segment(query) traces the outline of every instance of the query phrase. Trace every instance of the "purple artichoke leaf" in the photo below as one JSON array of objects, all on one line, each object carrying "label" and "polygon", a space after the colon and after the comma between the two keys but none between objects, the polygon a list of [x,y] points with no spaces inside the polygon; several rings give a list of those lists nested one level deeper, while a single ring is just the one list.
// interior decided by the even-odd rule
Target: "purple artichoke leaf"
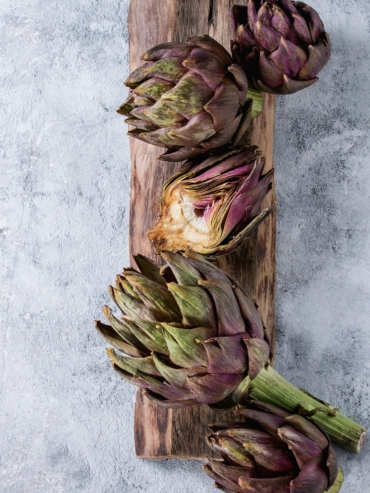
[{"label": "purple artichoke leaf", "polygon": [[292,0],[280,0],[281,4],[282,4],[286,11],[290,12],[292,14],[297,14],[299,13],[298,10]]},{"label": "purple artichoke leaf", "polygon": [[170,252],[164,252],[160,254],[170,267],[173,273],[177,283],[181,286],[187,286],[198,287],[198,280],[202,278],[202,277],[199,271],[191,265],[189,263],[184,256],[178,253]]},{"label": "purple artichoke leaf", "polygon": [[324,34],[324,26],[322,21],[318,13],[311,7],[307,5],[305,5],[304,9],[307,14],[308,14],[309,20],[309,24],[311,32],[313,43],[317,42],[320,36]]},{"label": "purple artichoke leaf", "polygon": [[282,38],[280,33],[277,32],[273,29],[265,25],[258,20],[253,30],[253,34],[260,45],[267,51],[271,53],[278,49],[279,45],[284,38]]},{"label": "purple artichoke leaf", "polygon": [[247,408],[239,411],[238,414],[242,415],[249,420],[259,425],[271,435],[275,438],[280,438],[278,432],[278,428],[284,424],[284,418],[268,412],[264,412],[254,409]]},{"label": "purple artichoke leaf", "polygon": [[252,300],[245,295],[240,289],[235,287],[234,290],[235,295],[238,301],[240,310],[243,318],[246,324],[246,330],[250,336],[250,337],[264,339],[264,330],[261,318],[257,310],[255,305]]},{"label": "purple artichoke leaf", "polygon": [[[238,466],[225,465],[222,461],[210,460],[207,465],[203,466],[204,471],[217,482],[221,485],[235,492],[239,493],[243,493],[242,489],[239,487],[238,482],[239,477],[246,474],[245,468]],[[206,472],[206,467],[210,468],[209,469],[210,473]]]},{"label": "purple artichoke leaf", "polygon": [[259,9],[258,12],[257,17],[258,21],[267,26],[270,26],[273,16],[273,12],[271,8],[264,3],[263,3]]},{"label": "purple artichoke leaf", "polygon": [[[205,326],[212,327],[217,327],[212,299],[206,291],[200,287],[184,287],[174,283],[168,283],[168,289],[173,295],[180,308],[183,318],[183,323],[185,327],[201,327]],[[198,281],[199,284],[202,281]]]},{"label": "purple artichoke leaf", "polygon": [[290,484],[294,476],[280,476],[282,477],[270,478],[239,478],[239,484],[242,488],[244,493],[291,493]]},{"label": "purple artichoke leaf", "polygon": [[289,36],[291,27],[290,20],[288,16],[281,8],[276,5],[274,5],[274,12],[273,16],[271,20],[271,27],[273,28],[281,34],[285,38]]},{"label": "purple artichoke leaf", "polygon": [[247,347],[248,351],[249,369],[248,374],[252,380],[256,377],[262,368],[268,363],[270,350],[269,346],[263,339],[252,338],[248,339],[244,339],[244,342]]},{"label": "purple artichoke leaf", "polygon": [[308,60],[308,56],[304,50],[287,39],[281,38],[278,48],[272,53],[269,58],[276,66],[280,70],[289,77],[292,78],[296,77],[299,72],[307,61]]},{"label": "purple artichoke leaf", "polygon": [[320,449],[322,451],[326,450],[329,444],[329,440],[326,435],[317,425],[313,423],[309,420],[297,414],[294,414],[286,417],[285,422],[289,424],[303,434],[315,442]]},{"label": "purple artichoke leaf", "polygon": [[237,145],[240,140],[244,135],[248,129],[250,125],[252,117],[252,106],[251,102],[246,102],[242,108],[242,111],[239,123],[235,133],[232,138],[230,145],[233,146]]},{"label": "purple artichoke leaf", "polygon": [[284,426],[279,429],[279,435],[282,440],[286,443],[295,456],[298,464],[301,470],[305,464],[315,457],[323,457],[321,450],[315,442],[297,430],[293,427],[289,426]]},{"label": "purple artichoke leaf", "polygon": [[188,377],[188,386],[194,398],[201,404],[214,404],[226,398],[240,382],[244,376],[236,374],[224,374],[210,375]]},{"label": "purple artichoke leaf", "polygon": [[256,7],[254,0],[248,0],[247,12],[247,16],[245,15],[246,13],[244,9],[242,10],[238,8],[238,12],[241,12],[243,16],[242,19],[243,24],[247,25],[248,24],[253,31],[254,31],[258,18]]},{"label": "purple artichoke leaf", "polygon": [[231,286],[231,282],[227,275],[220,269],[208,261],[201,255],[190,251],[186,251],[183,256],[190,260],[191,265],[192,265],[201,273],[205,280],[225,283]]},{"label": "purple artichoke leaf", "polygon": [[206,351],[208,363],[207,367],[208,373],[212,374],[227,373],[245,373],[247,366],[247,357],[244,345],[243,344],[243,334],[239,334],[234,336],[220,337],[214,337],[203,342],[203,345]]},{"label": "purple artichoke leaf", "polygon": [[228,71],[232,74],[238,86],[241,93],[244,94],[244,99],[243,99],[241,104],[244,104],[245,96],[246,93],[247,95],[248,87],[248,81],[244,71],[240,65],[238,64],[233,64],[228,67]]},{"label": "purple artichoke leaf", "polygon": [[283,73],[282,72],[269,57],[267,57],[265,53],[261,52],[259,60],[259,70],[262,78],[268,86],[274,89],[279,87],[283,85],[284,81]]},{"label": "purple artichoke leaf", "polygon": [[158,156],[158,159],[167,162],[178,162],[195,157],[204,152],[207,152],[206,149],[193,148],[187,147],[182,147],[176,150],[167,150],[165,153]]},{"label": "purple artichoke leaf", "polygon": [[239,334],[245,332],[245,325],[240,313],[239,307],[234,295],[233,290],[230,283],[219,281],[205,281],[201,280],[197,282],[201,287],[207,290],[211,295],[216,308],[218,327],[218,336],[229,336]]},{"label": "purple artichoke leaf", "polygon": [[335,482],[338,477],[339,472],[339,468],[337,462],[336,455],[330,443],[327,450],[326,467],[328,468],[329,476],[329,482],[328,487],[329,487],[333,486]]},{"label": "purple artichoke leaf", "polygon": [[192,50],[191,54],[187,59],[182,62],[183,66],[190,70],[190,74],[198,74],[212,92],[223,82],[227,71],[227,69],[225,65],[216,54],[200,48],[196,48]]},{"label": "purple artichoke leaf", "polygon": [[[221,147],[229,143],[232,138],[237,131],[239,136],[239,126],[241,122],[242,116],[241,112],[230,124],[215,135],[202,142],[200,144],[206,151]],[[237,145],[238,140],[233,140]]]},{"label": "purple artichoke leaf", "polygon": [[304,81],[313,79],[316,75],[326,64],[330,56],[330,45],[325,39],[321,39],[317,44],[308,46],[309,56],[307,62],[303,66],[298,75],[298,79]]},{"label": "purple artichoke leaf", "polygon": [[314,78],[310,80],[300,81],[302,80],[295,80],[290,78],[285,75],[284,76],[284,81],[283,86],[279,89],[278,93],[281,94],[291,94],[303,89],[310,87],[312,84],[318,80],[318,78]]},{"label": "purple artichoke leaf", "polygon": [[309,45],[313,42],[310,30],[308,26],[307,25],[306,21],[301,15],[297,14],[292,15],[293,19],[292,30],[294,31],[299,41],[304,44]]},{"label": "purple artichoke leaf", "polygon": [[208,35],[203,36],[199,36],[193,37],[188,39],[187,42],[193,45],[195,45],[213,54],[216,54],[219,59],[226,65],[232,65],[232,60],[230,56],[224,47]]},{"label": "purple artichoke leaf", "polygon": [[328,485],[328,477],[326,472],[322,463],[322,457],[315,457],[304,465],[299,474],[291,483],[291,493],[311,493],[326,492]]},{"label": "purple artichoke leaf", "polygon": [[192,47],[185,43],[166,42],[158,45],[148,50],[145,54],[141,56],[141,59],[145,61],[155,61],[163,58],[172,57],[178,57],[183,58],[187,56],[192,51]]},{"label": "purple artichoke leaf", "polygon": [[135,357],[144,357],[148,355],[147,350],[143,351],[125,342],[112,328],[112,327],[101,323],[100,321],[95,321],[95,327],[106,342],[115,348],[121,351],[130,356]]},{"label": "purple artichoke leaf", "polygon": [[289,451],[287,447],[283,447],[280,441],[266,433],[255,430],[244,430],[244,434],[240,431],[232,437],[242,444],[245,450],[248,454],[252,455],[257,465],[270,472],[279,473],[279,474],[293,472],[296,468],[296,463],[293,456]]},{"label": "purple artichoke leaf", "polygon": [[219,132],[233,121],[239,109],[239,98],[237,88],[234,83],[227,79],[225,79],[221,85],[219,85],[215,91],[213,98],[204,106],[204,109],[212,116],[214,128],[216,132]]}]

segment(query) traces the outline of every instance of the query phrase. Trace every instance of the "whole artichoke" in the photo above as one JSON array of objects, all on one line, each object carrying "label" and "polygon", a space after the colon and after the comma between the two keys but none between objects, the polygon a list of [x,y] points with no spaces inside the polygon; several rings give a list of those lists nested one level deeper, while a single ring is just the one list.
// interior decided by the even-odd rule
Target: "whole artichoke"
[{"label": "whole artichoke", "polygon": [[277,94],[287,94],[296,92],[309,86],[317,80],[317,75],[327,62],[330,56],[330,39],[318,14],[314,9],[302,2],[297,2],[290,0],[248,0],[248,6],[233,6],[231,13],[231,21],[235,39],[231,41],[232,54],[235,61],[242,65],[245,70],[249,82],[254,88],[267,92]]},{"label": "whole artichoke", "polygon": [[205,473],[216,481],[216,487],[228,493],[322,493],[330,489],[330,493],[338,492],[343,481],[343,473],[338,467],[334,451],[326,434],[312,422],[296,414],[291,415],[277,407],[252,400],[246,409],[239,412],[247,419],[246,423],[228,423],[211,425],[211,432],[207,437],[207,442],[213,451],[221,455],[223,460],[210,460],[204,467]]},{"label": "whole artichoke", "polygon": [[264,339],[264,330],[261,320],[253,303],[222,271],[194,253],[179,254],[166,252],[161,255],[168,263],[160,269],[154,262],[143,256],[134,256],[139,270],[127,269],[117,279],[115,287],[110,287],[110,294],[123,315],[119,320],[107,306],[103,309],[110,326],[96,321],[96,326],[101,335],[114,347],[129,356],[120,355],[112,349],[107,350],[114,368],[122,378],[145,390],[148,397],[162,405],[170,407],[182,407],[199,403],[214,404],[224,400],[233,393],[236,403],[243,392],[243,387],[237,388],[248,374],[252,379],[267,362],[269,357],[269,345]]},{"label": "whole artichoke", "polygon": [[154,227],[149,231],[148,236],[158,251],[181,251],[190,250],[213,257],[225,254],[233,250],[255,230],[258,225],[271,211],[273,207],[260,211],[261,203],[272,186],[272,170],[262,176],[265,160],[260,151],[255,147],[242,147],[220,152],[212,156],[194,158],[184,163],[182,169],[168,180],[163,187],[160,210],[160,218]]},{"label": "whole artichoke", "polygon": [[180,161],[222,146],[228,143],[243,123],[244,105],[248,88],[247,80],[242,68],[233,62],[227,51],[218,43],[209,36],[192,37],[185,43],[164,43],[152,48],[141,57],[146,62],[131,73],[125,83],[131,90],[127,100],[117,111],[121,114],[128,116],[126,123],[137,128],[129,132],[131,136],[168,149],[167,153],[159,157],[165,161]]}]

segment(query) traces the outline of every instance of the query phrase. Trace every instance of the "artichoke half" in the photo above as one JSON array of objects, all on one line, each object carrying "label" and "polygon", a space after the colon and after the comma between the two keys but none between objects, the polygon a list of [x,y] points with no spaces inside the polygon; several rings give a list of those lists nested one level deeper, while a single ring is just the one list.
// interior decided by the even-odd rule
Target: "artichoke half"
[{"label": "artichoke half", "polygon": [[149,143],[169,149],[160,159],[166,161],[181,161],[227,144],[250,116],[245,105],[248,85],[243,69],[233,62],[232,58],[224,48],[209,36],[197,36],[189,39],[187,43],[166,43],[153,47],[142,56],[145,63],[131,73],[125,83],[131,90],[127,100],[117,111],[127,117],[126,123],[136,128],[128,133],[131,136]]},{"label": "artichoke half", "polygon": [[275,94],[287,94],[296,92],[309,86],[318,80],[316,76],[325,65],[330,57],[330,41],[319,15],[314,9],[302,2],[297,2],[290,0],[248,0],[248,6],[233,5],[231,12],[231,21],[235,39],[231,41],[232,54],[235,61],[243,66],[250,84],[256,89]]},{"label": "artichoke half", "polygon": [[308,416],[326,430],[332,441],[359,453],[367,432],[363,427],[340,414],[336,408],[298,389],[287,381],[269,365],[270,350],[262,321],[254,304],[240,288],[236,282],[202,256],[193,252],[178,253],[162,252],[162,257],[167,263],[162,269],[153,261],[141,255],[134,256],[138,269],[125,269],[117,278],[115,286],[109,289],[110,294],[123,316],[116,318],[108,306],[103,309],[110,326],[97,321],[95,326],[107,342],[119,351],[109,348],[107,352],[114,368],[121,377],[142,389],[148,398],[165,407],[181,407],[199,404],[207,404],[222,408],[245,402],[247,397],[275,405],[289,412]]},{"label": "artichoke half", "polygon": [[164,185],[161,200],[159,220],[148,233],[148,237],[153,243],[157,251],[182,251],[191,250],[210,257],[214,257],[225,254],[233,250],[250,235],[269,213],[273,210],[273,206],[260,211],[261,203],[272,186],[272,170],[263,175],[265,160],[260,151],[254,147],[242,147],[220,152],[206,158],[200,157],[187,161],[179,172],[172,176]]},{"label": "artichoke half", "polygon": [[211,449],[222,457],[222,460],[210,460],[203,468],[206,474],[216,481],[215,486],[227,493],[325,493],[338,493],[344,480],[342,470],[338,467],[335,453],[326,434],[312,422],[296,414],[292,415],[275,406],[256,401],[250,401],[247,407],[238,413],[246,418],[246,423],[222,423],[209,426],[211,431],[207,438],[207,442]]}]

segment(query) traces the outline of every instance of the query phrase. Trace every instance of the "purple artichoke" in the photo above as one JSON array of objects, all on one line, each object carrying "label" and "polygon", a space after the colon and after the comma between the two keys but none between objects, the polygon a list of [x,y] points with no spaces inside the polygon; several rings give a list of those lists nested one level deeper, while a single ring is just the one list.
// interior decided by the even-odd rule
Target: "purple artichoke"
[{"label": "purple artichoke", "polygon": [[248,6],[233,6],[231,13],[231,21],[235,39],[231,41],[232,54],[235,61],[243,66],[250,84],[256,89],[275,94],[287,94],[296,92],[309,86],[317,80],[317,75],[327,62],[330,56],[330,39],[318,14],[314,9],[302,2],[297,2],[290,0],[248,0]]},{"label": "purple artichoke", "polygon": [[107,350],[114,368],[122,378],[145,390],[147,396],[159,404],[169,407],[183,407],[199,403],[214,404],[232,396],[236,403],[243,394],[244,385],[239,386],[248,374],[252,379],[269,360],[269,346],[264,339],[264,328],[254,304],[222,271],[205,260],[202,256],[192,253],[181,254],[165,252],[161,256],[168,263],[161,269],[152,261],[142,256],[135,257],[139,270],[127,269],[118,277],[115,287],[110,289],[110,294],[124,316],[116,318],[108,306],[103,309],[110,326],[97,322],[96,327],[107,342],[129,356],[124,356],[111,349]]},{"label": "purple artichoke", "polygon": [[182,251],[191,250],[211,257],[225,254],[233,250],[255,230],[258,225],[271,211],[273,207],[260,211],[261,203],[272,186],[272,170],[262,176],[265,160],[255,146],[234,148],[208,157],[194,158],[184,163],[183,168],[166,182],[163,188],[160,210],[160,218],[154,227],[149,231],[148,236],[158,251]]},{"label": "purple artichoke", "polygon": [[207,441],[212,450],[221,455],[222,460],[210,460],[204,467],[205,473],[216,481],[215,486],[227,493],[323,493],[328,490],[332,493],[337,493],[343,481],[343,472],[338,468],[335,454],[328,437],[321,429],[307,419],[295,414],[291,415],[277,407],[252,400],[246,409],[239,412],[247,419],[246,423],[230,423],[211,425],[211,433],[207,436]]},{"label": "purple artichoke", "polygon": [[125,83],[131,90],[126,102],[118,109],[118,113],[128,116],[126,123],[136,128],[129,135],[155,145],[167,148],[167,152],[159,158],[165,161],[180,161],[222,146],[230,142],[232,138],[244,121],[243,116],[247,118],[244,106],[248,87],[247,79],[242,68],[233,62],[227,51],[218,43],[209,36],[200,36],[189,39],[186,43],[166,43],[153,47],[141,57],[146,62],[131,73]]}]

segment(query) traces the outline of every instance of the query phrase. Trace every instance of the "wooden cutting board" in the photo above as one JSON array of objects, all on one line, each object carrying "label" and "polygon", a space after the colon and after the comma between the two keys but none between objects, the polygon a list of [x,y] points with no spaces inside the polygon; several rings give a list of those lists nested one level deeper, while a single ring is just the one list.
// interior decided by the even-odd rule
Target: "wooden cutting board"
[{"label": "wooden cutting board", "polygon": [[[154,45],[168,41],[185,41],[191,36],[209,34],[229,50],[231,35],[229,24],[229,12],[233,3],[226,0],[131,0],[128,20],[130,41],[130,71],[140,66],[140,56]],[[180,410],[169,410],[158,407],[138,392],[135,410],[135,439],[137,456],[146,459],[175,458],[202,459],[211,455],[204,439],[208,423],[224,420],[235,420],[232,411],[214,411],[205,406],[196,406]],[[218,265],[239,281],[256,302],[274,347],[275,335],[275,314],[274,310],[275,294],[275,211],[259,227],[258,231],[234,253],[227,255],[218,261]],[[143,254],[160,261],[146,235],[158,217],[158,206],[162,184],[178,169],[179,164],[160,162],[156,158],[164,150],[134,139],[130,139],[132,168],[130,224],[130,252]],[[266,158],[265,172],[273,167],[273,143],[275,98],[266,94],[263,113],[255,119],[243,142],[256,145],[263,151]],[[267,207],[276,200],[274,189],[266,197],[262,207]],[[237,4],[246,4],[246,0],[238,0]]]}]

